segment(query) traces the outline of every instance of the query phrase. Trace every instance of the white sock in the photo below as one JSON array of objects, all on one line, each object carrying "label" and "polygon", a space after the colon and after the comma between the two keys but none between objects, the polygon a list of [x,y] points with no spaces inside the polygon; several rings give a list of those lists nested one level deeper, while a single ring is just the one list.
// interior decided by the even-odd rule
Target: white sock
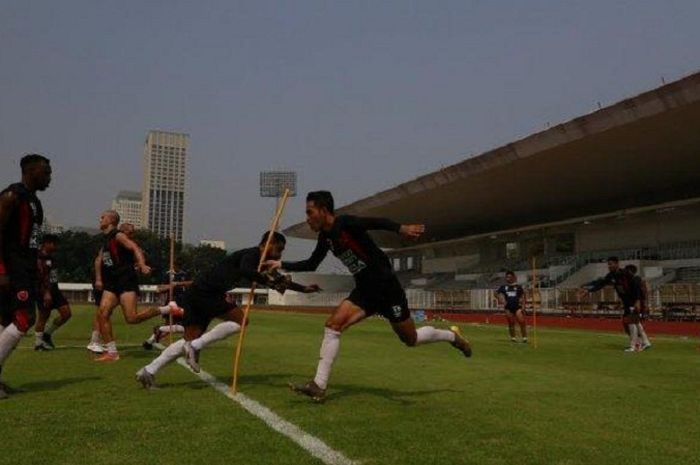
[{"label": "white sock", "polygon": [[43,341],[43,332],[36,332],[35,335],[35,345],[38,345],[42,343]]},{"label": "white sock", "polygon": [[[184,327],[181,325],[172,325],[172,332],[175,333],[184,333]],[[169,325],[164,325],[159,327],[159,331],[165,333],[170,333],[170,330],[171,326]]]},{"label": "white sock", "polygon": [[144,368],[151,374],[154,375],[162,368],[166,365],[177,359],[183,352],[185,341],[184,339],[180,339],[172,344],[162,351],[160,355]]},{"label": "white sock", "polygon": [[108,353],[116,353],[118,352],[115,341],[112,341],[106,344],[106,349]]},{"label": "white sock", "polygon": [[9,356],[12,351],[18,344],[25,333],[20,332],[18,328],[13,323],[7,326],[0,336],[0,367]]},{"label": "white sock", "polygon": [[629,324],[628,326],[629,332],[630,344],[630,348],[634,349],[638,341],[637,326],[636,324]]},{"label": "white sock", "polygon": [[318,364],[316,375],[314,379],[315,384],[322,389],[326,389],[333,363],[339,351],[341,332],[333,330],[329,328],[324,328],[324,335],[320,350],[320,360]]},{"label": "white sock", "polygon": [[422,345],[420,344],[439,342],[444,341],[451,342],[455,340],[455,335],[452,331],[444,330],[437,329],[431,326],[424,326],[417,329],[416,333],[417,333],[416,345]]},{"label": "white sock", "polygon": [[201,350],[208,345],[214,342],[225,338],[239,331],[241,327],[238,323],[231,321],[226,321],[218,324],[198,338],[191,341],[191,346],[196,350]]},{"label": "white sock", "polygon": [[637,330],[642,342],[645,346],[651,345],[651,343],[641,323],[637,323]]},{"label": "white sock", "polygon": [[93,330],[91,336],[91,340],[89,342],[98,344],[101,343],[101,335],[99,331]]}]

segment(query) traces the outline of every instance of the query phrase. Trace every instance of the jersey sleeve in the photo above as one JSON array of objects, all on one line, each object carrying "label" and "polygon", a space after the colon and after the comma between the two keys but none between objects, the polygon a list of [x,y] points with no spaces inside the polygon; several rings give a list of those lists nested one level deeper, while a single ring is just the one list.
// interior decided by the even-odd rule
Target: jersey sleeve
[{"label": "jersey sleeve", "polygon": [[366,230],[384,230],[398,233],[401,225],[389,219],[383,218],[359,217],[347,215],[343,217],[344,221],[350,226],[352,226]]}]

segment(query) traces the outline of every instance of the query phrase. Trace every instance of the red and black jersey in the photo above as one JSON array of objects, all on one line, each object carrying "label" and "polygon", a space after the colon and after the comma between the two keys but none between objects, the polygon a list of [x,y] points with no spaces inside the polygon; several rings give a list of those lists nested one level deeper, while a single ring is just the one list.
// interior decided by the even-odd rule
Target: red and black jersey
[{"label": "red and black jersey", "polygon": [[101,251],[103,280],[108,281],[119,279],[136,274],[135,267],[135,258],[133,252],[125,247],[117,240],[117,235],[121,233],[116,228],[105,236],[104,242]]},{"label": "red and black jersey", "polygon": [[41,228],[43,221],[43,209],[41,203],[34,193],[21,183],[14,183],[1,192],[0,196],[10,192],[17,196],[18,202],[10,213],[8,222],[3,233],[3,249],[5,256],[1,257],[8,268],[9,274],[13,273],[12,266],[19,266],[24,267],[29,266],[36,268]]},{"label": "red and black jersey", "polygon": [[395,276],[390,261],[386,255],[374,242],[368,233],[369,230],[384,230],[398,232],[401,225],[388,219],[376,218],[364,218],[347,215],[341,215],[336,218],[330,231],[321,231],[318,236],[317,244],[310,258],[304,261],[292,262],[283,262],[282,267],[289,271],[314,271],[326,256],[329,250],[344,264],[353,275],[357,285],[374,285],[385,282]]},{"label": "red and black jersey", "polygon": [[642,299],[641,279],[636,279],[630,272],[620,269],[614,272],[610,272],[604,277],[591,282],[583,286],[591,292],[594,292],[608,285],[612,285],[626,309],[627,308],[634,306],[636,302]]}]

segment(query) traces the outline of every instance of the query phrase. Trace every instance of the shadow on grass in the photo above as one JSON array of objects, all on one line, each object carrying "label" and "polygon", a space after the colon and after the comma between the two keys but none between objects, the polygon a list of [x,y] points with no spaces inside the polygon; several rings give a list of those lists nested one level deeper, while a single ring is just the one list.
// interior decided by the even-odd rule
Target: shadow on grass
[{"label": "shadow on grass", "polygon": [[[350,398],[354,396],[372,396],[379,397],[402,406],[408,406],[416,403],[414,399],[435,394],[448,393],[460,393],[465,391],[450,389],[435,389],[406,391],[362,385],[339,384],[337,385],[332,385],[329,392],[326,397],[326,401],[336,401],[345,398]],[[309,402],[309,399],[302,395],[297,395],[298,402]]]},{"label": "shadow on grass", "polygon": [[86,376],[84,377],[72,377],[60,379],[38,381],[22,384],[17,390],[17,394],[32,393],[36,392],[57,390],[70,385],[99,380],[103,378],[96,376]]}]

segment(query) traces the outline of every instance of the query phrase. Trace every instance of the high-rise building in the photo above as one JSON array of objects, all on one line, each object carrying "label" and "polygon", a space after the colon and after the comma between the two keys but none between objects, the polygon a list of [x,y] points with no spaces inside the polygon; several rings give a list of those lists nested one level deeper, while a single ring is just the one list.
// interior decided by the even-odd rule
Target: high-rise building
[{"label": "high-rise building", "polygon": [[189,141],[189,135],[180,133],[160,131],[149,131],[144,148],[144,174],[142,192],[142,225],[162,237],[173,237],[178,241],[182,241],[186,194],[185,190],[186,182],[186,164]]},{"label": "high-rise building", "polygon": [[140,192],[128,191],[120,191],[116,197],[112,202],[112,209],[116,211],[120,216],[122,223],[131,223],[137,228],[142,228],[142,195]]}]

